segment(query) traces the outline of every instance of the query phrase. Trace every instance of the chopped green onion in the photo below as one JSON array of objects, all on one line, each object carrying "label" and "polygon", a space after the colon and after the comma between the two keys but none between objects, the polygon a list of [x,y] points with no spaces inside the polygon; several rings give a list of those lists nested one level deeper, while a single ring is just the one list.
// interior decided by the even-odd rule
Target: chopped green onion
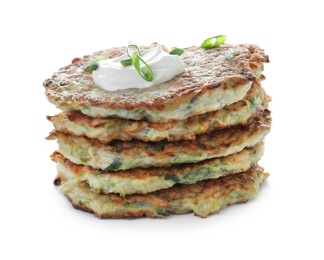
[{"label": "chopped green onion", "polygon": [[107,171],[117,171],[119,169],[122,164],[120,161],[121,160],[117,157],[115,157],[113,161],[109,166],[104,169]]},{"label": "chopped green onion", "polygon": [[[142,78],[147,81],[151,82],[153,79],[153,73],[151,69],[145,61],[141,58],[139,54],[135,53],[133,53],[132,56],[132,61],[135,68]],[[141,66],[141,62],[145,65],[145,69],[144,72],[142,71]]]},{"label": "chopped green onion", "polygon": [[136,48],[139,55],[141,55],[140,49],[138,45],[134,44],[129,44],[126,49],[127,55],[130,57],[132,57],[132,52],[131,54],[129,50],[130,48],[131,47],[135,47]]},{"label": "chopped green onion", "polygon": [[207,39],[202,43],[200,47],[203,48],[207,49],[212,48],[214,48],[220,46],[220,45],[225,43],[227,37],[224,35],[217,35],[219,36],[212,37]]},{"label": "chopped green onion", "polygon": [[99,57],[94,60],[98,62],[102,60],[107,60],[110,58],[104,57]]},{"label": "chopped green onion", "polygon": [[171,180],[175,182],[176,183],[180,181],[179,177],[178,177],[175,175],[174,175],[167,173],[164,178],[164,180]]},{"label": "chopped green onion", "polygon": [[[129,44],[126,49],[127,55],[132,58],[131,59],[120,60],[121,65],[124,67],[128,66],[133,65],[141,77],[145,80],[151,82],[153,79],[153,73],[151,69],[147,63],[140,57],[141,53],[139,46],[135,44]],[[134,47],[138,49],[136,50],[138,51],[130,53],[130,47]],[[141,66],[141,61],[145,66],[146,67],[142,69]]]},{"label": "chopped green onion", "polygon": [[88,71],[93,71],[97,70],[99,66],[97,61],[93,60],[91,60],[89,65],[83,70]]},{"label": "chopped green onion", "polygon": [[168,53],[171,55],[176,55],[181,56],[184,52],[184,50],[179,48],[175,48],[173,49]]},{"label": "chopped green onion", "polygon": [[211,172],[211,170],[210,169],[206,167],[202,167],[197,171],[192,171],[185,175],[183,178],[189,182],[194,181],[200,181],[206,178]]},{"label": "chopped green onion", "polygon": [[121,60],[120,62],[123,67],[126,67],[132,65],[133,63],[132,59],[124,59],[126,60]]}]

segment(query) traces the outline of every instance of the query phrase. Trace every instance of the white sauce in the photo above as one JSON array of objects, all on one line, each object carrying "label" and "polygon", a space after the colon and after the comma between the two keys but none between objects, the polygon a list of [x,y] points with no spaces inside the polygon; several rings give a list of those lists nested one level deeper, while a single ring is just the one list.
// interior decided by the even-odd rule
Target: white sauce
[{"label": "white sauce", "polygon": [[[93,72],[92,76],[95,84],[103,89],[110,91],[132,88],[145,88],[163,83],[182,73],[184,71],[185,67],[183,63],[178,55],[171,55],[162,50],[160,43],[157,46],[151,49],[142,51],[141,58],[151,67],[153,74],[153,80],[149,82],[143,79],[136,70],[133,65],[123,67],[120,62],[122,60],[129,59],[129,56],[126,54],[116,58],[105,60],[98,61],[99,68]],[[143,63],[143,69],[145,69],[145,65]]]}]

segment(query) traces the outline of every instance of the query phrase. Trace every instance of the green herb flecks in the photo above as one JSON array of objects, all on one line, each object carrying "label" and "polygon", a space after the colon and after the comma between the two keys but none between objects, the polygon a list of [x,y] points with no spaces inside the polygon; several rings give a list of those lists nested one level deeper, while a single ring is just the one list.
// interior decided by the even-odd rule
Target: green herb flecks
[{"label": "green herb flecks", "polygon": [[88,66],[83,69],[86,71],[94,71],[98,69],[99,67],[99,66],[98,62],[103,60],[107,60],[109,58],[105,57],[102,57],[100,56],[95,59],[92,59],[88,65],[86,65]]},{"label": "green herb flecks", "polygon": [[250,104],[249,105],[249,109],[251,109],[255,108],[259,106],[261,101],[259,95],[260,94],[258,94],[254,96],[250,99],[249,100]]},{"label": "green herb flecks", "polygon": [[82,164],[86,165],[87,163],[87,159],[81,157],[80,160],[82,163]]},{"label": "green herb flecks", "polygon": [[196,96],[194,96],[190,101],[191,104],[193,104],[197,103],[198,97]]},{"label": "green herb flecks", "polygon": [[166,174],[164,178],[164,180],[171,180],[175,182],[176,183],[177,183],[181,180],[175,175],[170,174]]},{"label": "green herb flecks", "polygon": [[183,183],[191,183],[199,181],[205,179],[211,172],[211,170],[210,169],[206,167],[202,167],[197,171],[193,171],[184,176],[185,182]]},{"label": "green herb flecks", "polygon": [[124,189],[122,187],[119,191],[119,195],[122,197],[124,197],[126,194]]},{"label": "green herb flecks", "polygon": [[109,166],[105,168],[105,170],[110,171],[117,171],[120,167],[123,164],[119,161],[121,160],[117,157],[115,157],[113,161]]},{"label": "green herb flecks", "polygon": [[156,207],[155,209],[157,214],[163,216],[170,214],[169,211],[169,209],[164,208],[160,207]]},{"label": "green herb flecks", "polygon": [[171,55],[176,55],[181,56],[184,52],[184,50],[179,48],[175,48],[173,49],[168,53]]},{"label": "green herb flecks", "polygon": [[97,61],[95,60],[91,60],[89,64],[84,70],[87,71],[94,71],[98,69],[99,67],[99,65]]},{"label": "green herb flecks", "polygon": [[215,48],[225,43],[227,36],[223,35],[219,35],[217,36],[211,37],[207,39],[204,41],[203,42],[200,47],[203,48],[207,49],[211,48]]}]

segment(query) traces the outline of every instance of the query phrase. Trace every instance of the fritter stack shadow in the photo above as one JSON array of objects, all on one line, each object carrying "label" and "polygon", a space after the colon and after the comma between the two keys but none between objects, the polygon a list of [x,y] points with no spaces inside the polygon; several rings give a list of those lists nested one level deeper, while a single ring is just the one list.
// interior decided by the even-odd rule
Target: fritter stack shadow
[{"label": "fritter stack shadow", "polygon": [[[263,139],[270,130],[271,120],[270,112],[267,108],[271,97],[266,95],[261,85],[263,65],[269,59],[257,45],[223,45],[217,48],[206,50],[196,47],[185,49],[182,59],[186,66],[185,72],[164,84],[144,89],[132,89],[109,92],[95,86],[90,73],[83,70],[91,60],[100,57],[110,58],[119,56],[125,52],[125,48],[115,48],[95,53],[80,59],[74,59],[70,65],[61,69],[44,83],[48,99],[64,112],[48,118],[53,124],[55,129],[47,139],[57,139],[60,148],[50,156],[57,164],[58,173],[54,183],[60,186],[60,190],[72,203],[74,207],[95,213],[99,217],[156,217],[193,212],[198,216],[205,217],[230,204],[247,201],[257,195],[260,185],[269,175],[257,164],[263,153]],[[228,57],[229,50],[235,53],[235,57]]]}]

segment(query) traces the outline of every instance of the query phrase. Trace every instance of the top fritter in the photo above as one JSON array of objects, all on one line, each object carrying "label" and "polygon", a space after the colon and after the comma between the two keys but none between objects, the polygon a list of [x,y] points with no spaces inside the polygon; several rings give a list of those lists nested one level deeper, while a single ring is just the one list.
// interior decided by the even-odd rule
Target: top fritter
[{"label": "top fritter", "polygon": [[[196,47],[185,48],[181,58],[185,66],[185,72],[162,84],[146,88],[131,88],[122,90],[110,91],[104,90],[95,85],[92,76],[92,72],[84,70],[92,59],[117,57],[125,53],[125,47],[114,48],[101,51],[79,58],[75,58],[70,65],[62,68],[44,83],[48,100],[64,111],[80,111],[84,114],[93,117],[111,117],[138,120],[146,120],[152,122],[167,122],[173,120],[182,120],[192,116],[216,110],[242,99],[250,88],[252,83],[260,76],[263,69],[263,63],[269,62],[268,56],[258,46],[250,44],[235,45],[225,44],[217,48],[207,49]],[[228,55],[229,51],[233,55]]]}]

